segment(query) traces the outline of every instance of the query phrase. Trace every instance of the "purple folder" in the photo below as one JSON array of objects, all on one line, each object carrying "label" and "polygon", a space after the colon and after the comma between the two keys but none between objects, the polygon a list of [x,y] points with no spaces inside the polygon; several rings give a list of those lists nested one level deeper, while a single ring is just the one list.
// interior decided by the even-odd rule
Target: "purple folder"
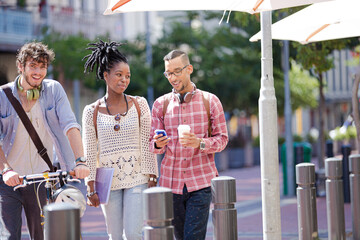
[{"label": "purple folder", "polygon": [[112,181],[114,170],[113,168],[97,168],[96,170],[95,189],[97,193],[101,204],[107,204],[109,198]]}]

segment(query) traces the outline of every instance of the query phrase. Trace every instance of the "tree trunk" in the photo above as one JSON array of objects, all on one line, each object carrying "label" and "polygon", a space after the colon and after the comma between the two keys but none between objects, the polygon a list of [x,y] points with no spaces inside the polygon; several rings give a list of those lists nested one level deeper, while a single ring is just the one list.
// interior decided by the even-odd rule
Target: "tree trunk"
[{"label": "tree trunk", "polygon": [[323,90],[324,85],[323,80],[322,74],[320,72],[319,77],[319,109],[318,107],[319,113],[319,139],[318,144],[320,144],[319,148],[318,159],[318,165],[319,169],[325,168],[324,167],[324,163],[325,147],[325,143],[324,124],[324,115],[325,103],[325,99],[324,95]]},{"label": "tree trunk", "polygon": [[352,90],[352,106],[353,112],[352,110],[353,117],[355,124],[357,134],[356,141],[356,148],[358,153],[360,153],[360,129],[359,110],[358,89],[360,80],[360,74],[356,74]]}]

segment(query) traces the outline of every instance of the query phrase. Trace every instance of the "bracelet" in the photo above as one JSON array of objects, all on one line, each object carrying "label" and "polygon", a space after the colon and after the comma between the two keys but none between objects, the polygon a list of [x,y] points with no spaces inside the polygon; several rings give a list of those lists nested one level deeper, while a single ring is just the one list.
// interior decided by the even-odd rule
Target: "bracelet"
[{"label": "bracelet", "polygon": [[153,177],[150,177],[149,180],[150,181],[157,183],[157,179]]},{"label": "bracelet", "polygon": [[10,171],[14,171],[13,170],[11,167],[7,167],[3,169],[1,173],[3,175],[8,172]]},{"label": "bracelet", "polygon": [[97,192],[95,191],[88,193],[85,195],[89,198],[93,196],[95,194],[97,194]]},{"label": "bracelet", "polygon": [[75,167],[83,165],[84,166],[88,166],[84,163],[81,163],[81,162],[77,164],[76,165]]}]

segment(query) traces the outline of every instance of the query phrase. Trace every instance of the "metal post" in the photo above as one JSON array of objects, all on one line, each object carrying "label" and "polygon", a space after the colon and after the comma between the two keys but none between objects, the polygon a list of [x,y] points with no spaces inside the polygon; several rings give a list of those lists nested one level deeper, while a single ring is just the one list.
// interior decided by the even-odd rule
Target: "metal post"
[{"label": "metal post", "polygon": [[349,145],[342,145],[341,150],[343,157],[342,161],[343,173],[342,173],[344,196],[344,202],[346,203],[350,203],[350,191],[349,172],[349,157],[351,153],[351,146]]},{"label": "metal post", "polygon": [[295,196],[295,188],[296,188],[294,180],[295,179],[294,174],[295,165],[294,164],[294,155],[292,131],[292,121],[291,98],[290,90],[289,71],[289,40],[285,40],[283,43],[283,58],[284,80],[285,104],[284,103],[285,126],[286,151],[286,166],[282,166],[287,168],[287,190],[288,188],[287,196]]},{"label": "metal post", "polygon": [[174,233],[174,228],[171,222],[174,216],[173,213],[173,197],[171,189],[162,187],[155,187],[144,190],[143,193],[144,221],[145,220],[147,226],[144,226],[144,240],[172,240]]},{"label": "metal post", "polygon": [[296,183],[298,184],[297,193],[298,215],[298,224],[299,238],[300,240],[317,239],[318,237],[317,223],[316,200],[315,179],[315,165],[311,163],[301,163],[296,166]]},{"label": "metal post", "polygon": [[273,73],[272,45],[271,30],[271,11],[270,11],[260,13],[261,19],[261,30],[262,34],[261,47],[261,52],[262,56],[261,61],[261,68],[262,72],[260,93],[259,100],[259,124],[260,140],[261,172],[262,204],[263,234],[263,240],[281,240],[280,197],[279,174],[278,146],[277,123],[277,107],[274,84]]},{"label": "metal post", "polygon": [[326,183],[326,192],[327,212],[328,234],[328,240],[345,240],[345,228],[344,205],[343,185],[342,176],[342,160],[337,158],[329,158],[325,160],[325,173],[327,178]]},{"label": "metal post", "polygon": [[237,227],[237,211],[235,207],[236,199],[236,183],[235,178],[225,176],[222,176],[211,179],[212,200],[214,204],[214,208],[212,211],[212,218],[214,226],[214,240],[221,240],[225,239],[230,240],[238,240]]},{"label": "metal post", "polygon": [[353,239],[360,239],[360,154],[355,154],[357,155],[351,155],[349,159],[350,181],[350,187],[352,220]]},{"label": "metal post", "polygon": [[147,74],[147,78],[148,88],[147,87],[148,103],[151,108],[152,107],[154,100],[154,99],[153,78],[151,68],[152,70],[152,53],[151,34],[151,28],[149,12],[145,12],[146,26],[146,63],[149,70]]},{"label": "metal post", "polygon": [[44,233],[45,240],[80,240],[80,209],[72,204],[68,203],[52,203],[44,207],[45,223]]}]

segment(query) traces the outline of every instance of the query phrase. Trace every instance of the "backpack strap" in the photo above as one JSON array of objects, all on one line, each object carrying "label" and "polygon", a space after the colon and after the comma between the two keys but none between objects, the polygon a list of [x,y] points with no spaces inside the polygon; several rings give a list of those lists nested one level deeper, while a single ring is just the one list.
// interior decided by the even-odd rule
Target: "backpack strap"
[{"label": "backpack strap", "polygon": [[98,138],[97,131],[97,117],[99,108],[101,101],[101,99],[98,99],[94,107],[93,119],[93,123],[95,128],[96,139]]},{"label": "backpack strap", "polygon": [[208,122],[208,136],[211,137],[212,130],[211,125],[210,113],[210,109],[209,94],[206,92],[202,91],[202,96],[204,105],[207,112]]},{"label": "backpack strap", "polygon": [[167,95],[164,96],[165,99],[163,105],[163,120],[165,117],[166,111],[170,101],[170,97],[167,97]]},{"label": "backpack strap", "polygon": [[137,100],[137,97],[135,97],[128,95],[132,100],[134,103],[137,110],[139,122],[139,127],[140,125],[141,110],[140,108]]}]

